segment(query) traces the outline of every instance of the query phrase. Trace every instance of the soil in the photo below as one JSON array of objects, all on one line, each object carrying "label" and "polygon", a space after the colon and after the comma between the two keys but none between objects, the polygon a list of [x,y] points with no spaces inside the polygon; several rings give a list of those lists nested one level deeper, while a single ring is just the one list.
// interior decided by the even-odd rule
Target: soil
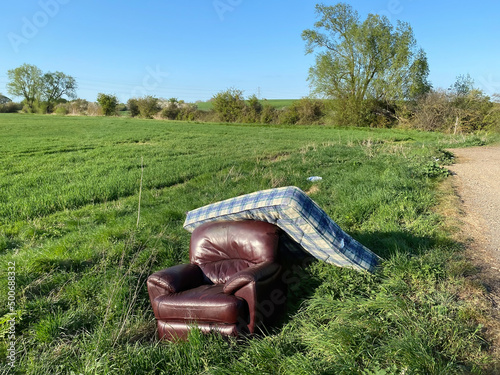
[{"label": "soil", "polygon": [[[495,146],[479,147],[449,150],[456,156],[456,163],[449,168],[452,173],[452,182],[461,202],[462,237],[466,240],[466,255],[470,262],[478,269],[474,277],[484,285],[487,298],[490,302],[491,306],[488,312],[491,318],[487,325],[489,338],[492,344],[491,351],[492,355],[500,362],[500,223],[500,145]],[[500,369],[498,364],[494,369]]]}]

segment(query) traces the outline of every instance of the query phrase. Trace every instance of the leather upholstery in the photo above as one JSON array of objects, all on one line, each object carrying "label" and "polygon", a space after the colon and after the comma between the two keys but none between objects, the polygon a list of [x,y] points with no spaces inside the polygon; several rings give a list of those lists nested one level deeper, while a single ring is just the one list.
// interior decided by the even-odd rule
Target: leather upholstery
[{"label": "leather upholstery", "polygon": [[191,263],[199,265],[208,279],[214,283],[223,283],[234,274],[252,265],[275,259],[278,240],[277,227],[269,223],[256,221],[243,221],[239,222],[212,222],[204,224],[193,231],[190,244],[190,259]]},{"label": "leather upholstery", "polygon": [[246,317],[248,313],[248,307],[245,301],[232,295],[225,294],[223,291],[223,284],[217,284],[215,285],[203,285],[187,291],[158,297],[156,300],[157,319],[164,319],[198,321],[221,323],[237,323],[240,316]]},{"label": "leather upholstery", "polygon": [[147,282],[149,295],[157,322],[160,338],[171,340],[178,338],[186,338],[191,326],[196,325],[204,332],[216,330],[225,335],[236,335],[242,333],[254,333],[259,326],[275,322],[277,317],[283,313],[285,305],[286,287],[281,278],[281,267],[277,262],[277,252],[279,236],[279,229],[270,223],[255,221],[243,221],[239,222],[212,222],[201,225],[193,232],[190,243],[190,264],[179,265],[157,272],[149,277]]}]

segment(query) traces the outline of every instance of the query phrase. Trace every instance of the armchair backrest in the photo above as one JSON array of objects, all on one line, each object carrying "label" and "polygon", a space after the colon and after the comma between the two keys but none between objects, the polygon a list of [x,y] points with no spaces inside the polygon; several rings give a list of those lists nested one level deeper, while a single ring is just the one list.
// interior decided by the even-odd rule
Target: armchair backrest
[{"label": "armchair backrest", "polygon": [[215,284],[225,283],[233,274],[253,265],[276,259],[279,236],[279,228],[272,224],[265,222],[248,220],[243,221],[209,222],[197,227],[192,233],[190,245],[190,261],[200,267],[207,278]]}]

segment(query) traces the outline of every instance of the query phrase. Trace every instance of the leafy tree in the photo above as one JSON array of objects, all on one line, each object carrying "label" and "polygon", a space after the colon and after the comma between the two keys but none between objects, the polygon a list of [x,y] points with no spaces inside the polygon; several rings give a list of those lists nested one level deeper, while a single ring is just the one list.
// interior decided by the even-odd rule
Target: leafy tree
[{"label": "leafy tree", "polygon": [[423,50],[417,48],[411,27],[406,23],[398,22],[396,28],[391,24],[387,17],[371,14],[361,23],[358,13],[348,4],[339,3],[334,6],[316,5],[316,11],[321,20],[315,23],[314,29],[303,30],[302,37],[306,44],[306,53],[312,53],[318,49],[315,66],[310,68],[309,79],[316,93],[334,99],[341,122],[363,124],[370,109],[368,103],[384,103],[414,99],[430,90],[430,85],[427,80],[429,71],[426,56]]},{"label": "leafy tree", "polygon": [[455,96],[460,97],[464,97],[468,95],[473,89],[474,91],[474,81],[470,76],[469,74],[465,75],[460,75],[456,77],[456,81],[452,84],[448,90]]},{"label": "leafy tree", "polygon": [[42,80],[42,85],[43,97],[47,104],[47,111],[52,112],[56,103],[65,95],[71,99],[76,99],[76,90],[77,86],[76,81],[73,77],[67,75],[61,72],[56,72],[52,73],[50,72],[43,75]]},{"label": "leafy tree", "polygon": [[[34,65],[24,64],[22,66],[8,71],[8,76],[10,81],[7,85],[9,93],[15,96],[19,96],[24,98],[24,102],[31,113],[36,109],[45,108],[45,112],[52,112],[56,103],[65,95],[71,98],[75,98],[77,85],[74,78],[61,72],[49,73],[43,74],[41,70]],[[45,102],[40,104],[43,99]]]},{"label": "leafy tree", "polygon": [[135,117],[139,115],[140,113],[138,103],[138,99],[134,98],[130,98],[127,103],[128,110],[130,111],[130,115],[131,117]]},{"label": "leafy tree", "polygon": [[42,71],[36,66],[27,64],[23,64],[22,66],[8,71],[9,82],[7,84],[8,92],[14,96],[23,97],[29,111],[33,111],[35,108],[35,103],[41,98],[43,84],[42,77]]},{"label": "leafy tree", "polygon": [[220,120],[227,122],[235,122],[239,118],[240,118],[245,108],[245,104],[242,91],[234,88],[231,88],[224,91],[220,92],[213,96],[212,100],[213,104],[214,111],[219,115]]},{"label": "leafy tree", "polygon": [[116,96],[108,94],[100,93],[99,93],[97,97],[97,101],[101,107],[105,116],[111,116],[116,114],[116,109],[118,104],[118,100]]},{"label": "leafy tree", "polygon": [[146,118],[151,118],[159,112],[161,108],[160,108],[158,99],[152,96],[149,95],[142,98],[138,98],[137,103],[138,107],[141,117]]}]

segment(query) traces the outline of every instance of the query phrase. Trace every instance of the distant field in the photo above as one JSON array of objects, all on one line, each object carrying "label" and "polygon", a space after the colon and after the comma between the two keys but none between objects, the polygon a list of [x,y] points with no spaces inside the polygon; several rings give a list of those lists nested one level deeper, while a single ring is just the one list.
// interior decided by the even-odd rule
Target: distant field
[{"label": "distant field", "polygon": [[[438,374],[477,373],[489,363],[481,327],[481,310],[457,297],[463,295],[481,296],[481,287],[466,281],[464,276],[473,272],[461,256],[460,249],[443,226],[443,217],[436,207],[446,193],[436,193],[437,184],[444,180],[448,172],[440,166],[453,160],[442,148],[480,144],[487,139],[410,131],[349,128],[184,123],[116,117],[72,117],[0,114],[0,272],[5,275],[9,266],[15,264],[15,282],[0,277],[0,300],[7,301],[9,284],[16,290],[13,314],[5,303],[0,306],[0,332],[4,338],[11,319],[15,318],[16,374],[283,374]],[[187,343],[158,343],[145,283],[148,274],[188,260],[189,233],[181,228],[187,211],[213,202],[262,189],[291,185],[304,189],[341,227],[386,260],[374,276],[318,262],[294,271],[296,280],[289,292],[288,315],[279,328],[248,340],[226,341],[215,335],[203,336],[195,331]],[[9,342],[0,340],[0,372],[7,373],[6,356]],[[324,177],[320,183],[310,183],[306,178],[315,175]],[[142,182],[140,218],[137,226],[141,175]]]},{"label": "distant field", "polygon": [[[272,99],[266,100],[268,99],[264,100],[261,100],[261,103],[264,104],[266,103],[276,108],[282,108],[290,106],[293,102],[297,100],[298,99]],[[203,110],[209,110],[213,108],[212,102],[208,101],[206,102],[202,102],[196,103],[198,107],[198,109]]]}]

